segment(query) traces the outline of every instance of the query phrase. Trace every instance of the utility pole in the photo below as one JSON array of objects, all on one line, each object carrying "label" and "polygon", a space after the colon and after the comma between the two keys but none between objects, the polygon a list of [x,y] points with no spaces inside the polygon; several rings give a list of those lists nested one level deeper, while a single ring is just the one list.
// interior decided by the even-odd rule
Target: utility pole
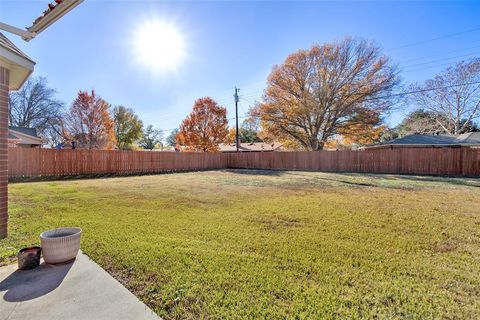
[{"label": "utility pole", "polygon": [[236,152],[239,152],[239,137],[238,118],[238,106],[239,98],[238,93],[240,90],[239,88],[235,87],[235,92],[234,96],[235,100],[235,106],[236,118],[235,116],[236,122],[236,134],[235,138],[236,144]]}]

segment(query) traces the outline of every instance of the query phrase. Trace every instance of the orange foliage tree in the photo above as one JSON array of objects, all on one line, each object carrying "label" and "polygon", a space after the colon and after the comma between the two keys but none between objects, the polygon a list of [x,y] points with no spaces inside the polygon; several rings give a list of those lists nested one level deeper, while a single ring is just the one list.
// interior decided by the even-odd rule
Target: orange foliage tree
[{"label": "orange foliage tree", "polygon": [[364,109],[360,109],[355,116],[347,121],[337,129],[337,135],[326,143],[325,147],[335,149],[349,149],[355,146],[363,146],[380,142],[382,137],[387,132],[388,127],[382,124],[382,120],[379,113],[374,110]]},{"label": "orange foliage tree", "polygon": [[104,100],[92,90],[90,94],[86,91],[79,91],[77,98],[74,101],[66,117],[66,128],[70,139],[76,142],[79,147],[91,149],[112,149],[115,145],[114,122],[109,112],[110,104]]},{"label": "orange foliage tree", "polygon": [[180,126],[177,136],[177,143],[188,151],[193,151],[214,152],[219,150],[219,144],[225,142],[227,137],[228,131],[226,113],[226,108],[222,107],[210,97],[204,97],[196,100],[194,104],[192,112],[184,119]]},{"label": "orange foliage tree", "polygon": [[260,118],[262,130],[275,137],[277,141],[288,142],[293,146],[308,150],[321,150],[325,143],[360,112],[365,109],[381,112],[390,108],[394,99],[391,94],[399,82],[396,67],[390,62],[389,58],[381,53],[379,48],[369,41],[346,38],[341,41],[320,45],[314,45],[308,50],[301,50],[288,56],[284,63],[274,67],[268,79],[268,85],[263,97],[263,102],[252,109],[252,116]]},{"label": "orange foliage tree", "polygon": [[236,134],[236,130],[233,126],[232,128],[229,128],[228,131],[225,143],[231,144],[235,143]]}]

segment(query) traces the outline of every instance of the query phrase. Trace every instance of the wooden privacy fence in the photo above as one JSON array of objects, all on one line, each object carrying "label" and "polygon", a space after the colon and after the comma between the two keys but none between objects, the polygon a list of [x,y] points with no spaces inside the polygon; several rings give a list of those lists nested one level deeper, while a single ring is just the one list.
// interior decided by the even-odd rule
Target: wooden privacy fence
[{"label": "wooden privacy fence", "polygon": [[107,174],[135,174],[201,170],[235,168],[301,170],[335,172],[386,173],[397,174],[480,176],[480,149],[468,148],[413,148],[379,149],[356,151],[285,152],[231,153],[189,153],[134,151],[30,149],[22,148],[9,148],[9,178],[40,177]]},{"label": "wooden privacy fence", "polygon": [[111,174],[134,174],[185,171],[216,169],[222,169],[227,167],[227,159],[224,154],[216,153],[190,153],[134,151],[100,150],[71,150],[10,148],[8,162],[9,178],[34,177],[46,177],[80,175]]},{"label": "wooden privacy fence", "polygon": [[246,153],[232,154],[229,160],[229,167],[234,168],[263,169],[276,169],[299,170],[334,172],[383,173],[398,174],[441,175],[470,176],[480,176],[480,149],[468,148],[395,148],[393,149],[375,149],[356,151],[331,151],[309,152],[281,152],[259,153]]}]

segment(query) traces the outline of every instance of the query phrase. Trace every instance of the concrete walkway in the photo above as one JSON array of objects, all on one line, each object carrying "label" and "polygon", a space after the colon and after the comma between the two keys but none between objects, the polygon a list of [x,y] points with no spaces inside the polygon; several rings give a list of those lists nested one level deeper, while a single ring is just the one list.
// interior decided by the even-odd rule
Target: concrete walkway
[{"label": "concrete walkway", "polygon": [[49,265],[43,264],[34,270],[26,271],[18,271],[16,264],[0,268],[0,320],[67,320],[94,319],[98,320],[107,319],[125,320],[136,319],[157,320],[161,319],[117,281],[84,254],[79,253],[75,261],[67,264],[59,265]]}]

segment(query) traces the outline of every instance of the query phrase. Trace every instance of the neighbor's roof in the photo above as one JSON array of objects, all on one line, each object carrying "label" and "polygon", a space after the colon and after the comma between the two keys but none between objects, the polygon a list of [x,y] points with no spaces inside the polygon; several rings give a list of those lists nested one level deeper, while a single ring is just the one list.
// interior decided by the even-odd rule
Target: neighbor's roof
[{"label": "neighbor's roof", "polygon": [[15,127],[9,126],[9,139],[11,140],[15,140],[16,143],[23,144],[39,145],[43,144],[43,140],[39,137],[37,135],[36,129],[34,128],[20,127]]},{"label": "neighbor's roof", "polygon": [[407,136],[382,143],[375,145],[369,146],[366,148],[371,148],[387,146],[480,146],[480,132],[472,132],[459,135],[431,134],[412,134]]},{"label": "neighbor's roof", "polygon": [[35,137],[38,137],[37,132],[35,128],[23,127],[13,126],[9,126],[9,130],[14,130],[12,131],[18,132]]},{"label": "neighbor's roof", "polygon": [[4,35],[0,32],[0,64],[10,70],[10,74],[9,89],[15,90],[19,89],[32,72],[34,68],[35,62],[24,53],[17,47]]},{"label": "neighbor's roof", "polygon": [[[239,147],[239,151],[244,152],[252,152],[273,151],[278,150],[283,146],[279,143],[269,143],[259,142],[257,143],[241,143]],[[236,152],[236,145],[234,144],[221,144],[219,145],[220,149],[219,152]]]},{"label": "neighbor's roof", "polygon": [[463,144],[480,145],[480,132],[470,132],[472,133],[468,133],[460,135],[460,138],[461,136],[463,140],[462,141]]}]

